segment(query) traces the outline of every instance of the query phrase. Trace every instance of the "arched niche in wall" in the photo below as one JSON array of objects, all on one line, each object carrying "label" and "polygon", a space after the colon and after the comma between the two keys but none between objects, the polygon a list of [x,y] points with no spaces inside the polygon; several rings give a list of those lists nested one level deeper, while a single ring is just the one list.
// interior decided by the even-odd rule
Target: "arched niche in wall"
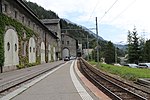
[{"label": "arched niche in wall", "polygon": [[32,36],[29,40],[29,45],[28,49],[29,57],[29,63],[35,63],[36,61],[36,45],[35,41],[33,37]]},{"label": "arched niche in wall", "polygon": [[68,48],[64,48],[62,52],[63,58],[67,57],[65,56],[69,57],[70,53]]},{"label": "arched niche in wall", "polygon": [[44,42],[41,42],[41,63],[45,63],[45,47]]},{"label": "arched niche in wall", "polygon": [[51,61],[51,46],[49,44],[48,49],[48,61]]},{"label": "arched niche in wall", "polygon": [[17,32],[16,31],[12,29],[8,29],[5,34],[4,39],[4,49],[5,51],[4,56],[5,54],[4,66],[9,66],[18,65],[19,63],[18,50],[19,46],[18,43],[18,39]]},{"label": "arched niche in wall", "polygon": [[56,47],[53,47],[53,58],[55,62],[56,60]]}]

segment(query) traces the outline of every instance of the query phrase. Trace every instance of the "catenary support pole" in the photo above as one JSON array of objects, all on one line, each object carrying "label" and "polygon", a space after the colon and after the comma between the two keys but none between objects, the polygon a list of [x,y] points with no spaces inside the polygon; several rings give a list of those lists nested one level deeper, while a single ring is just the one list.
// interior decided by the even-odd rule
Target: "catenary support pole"
[{"label": "catenary support pole", "polygon": [[97,64],[99,64],[99,50],[98,37],[98,27],[97,20],[97,16],[96,19],[96,28],[97,40],[97,49],[96,47],[97,51]]}]

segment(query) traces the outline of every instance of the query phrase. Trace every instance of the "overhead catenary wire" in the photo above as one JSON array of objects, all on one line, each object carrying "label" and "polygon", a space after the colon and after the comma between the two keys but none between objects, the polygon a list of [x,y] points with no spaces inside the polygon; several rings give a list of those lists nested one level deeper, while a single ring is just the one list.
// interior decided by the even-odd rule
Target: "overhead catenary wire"
[{"label": "overhead catenary wire", "polygon": [[131,7],[136,1],[137,0],[133,0],[128,6],[127,4],[127,7],[120,12],[117,16],[113,18],[110,22],[113,22],[114,21],[119,17]]},{"label": "overhead catenary wire", "polygon": [[98,22],[101,22],[102,20],[105,16],[113,7],[118,1],[119,0],[116,0],[109,8],[103,15]]},{"label": "overhead catenary wire", "polygon": [[90,15],[89,20],[88,18],[88,22],[89,22],[92,16],[95,11],[95,9],[96,9],[98,5],[100,0],[97,0],[97,2],[91,14]]}]

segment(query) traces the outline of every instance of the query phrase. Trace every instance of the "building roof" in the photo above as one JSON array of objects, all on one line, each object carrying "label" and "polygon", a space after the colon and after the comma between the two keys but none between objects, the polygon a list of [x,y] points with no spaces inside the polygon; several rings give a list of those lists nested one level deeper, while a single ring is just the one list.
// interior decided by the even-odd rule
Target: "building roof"
[{"label": "building roof", "polygon": [[22,0],[15,0],[17,3],[21,5],[24,9],[25,10],[33,17],[35,18],[35,21],[36,19],[38,23],[47,31],[55,38],[57,39],[58,37],[54,34],[53,33],[53,32],[48,29],[37,17],[36,15],[30,7],[28,7],[28,5]]},{"label": "building roof", "polygon": [[62,35],[67,36],[77,41],[78,41],[76,38],[67,33],[62,33]]},{"label": "building roof", "polygon": [[58,24],[60,21],[60,19],[42,19],[41,21],[45,24]]}]

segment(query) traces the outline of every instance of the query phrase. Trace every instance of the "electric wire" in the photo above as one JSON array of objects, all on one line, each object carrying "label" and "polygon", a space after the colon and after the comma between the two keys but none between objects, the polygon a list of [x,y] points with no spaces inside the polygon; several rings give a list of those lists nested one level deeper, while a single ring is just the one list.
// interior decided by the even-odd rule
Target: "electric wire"
[{"label": "electric wire", "polygon": [[90,15],[89,20],[88,18],[88,22],[89,22],[91,18],[95,11],[95,10],[97,7],[99,3],[99,0],[97,0],[97,2],[91,14]]},{"label": "electric wire", "polygon": [[114,6],[118,1],[119,0],[116,0],[109,8],[100,19],[98,22],[101,22],[102,20],[105,16]]},{"label": "electric wire", "polygon": [[134,0],[128,5],[127,6],[127,7],[120,12],[117,16],[113,18],[110,22],[111,23],[117,19],[125,12],[137,1],[135,0]]}]

